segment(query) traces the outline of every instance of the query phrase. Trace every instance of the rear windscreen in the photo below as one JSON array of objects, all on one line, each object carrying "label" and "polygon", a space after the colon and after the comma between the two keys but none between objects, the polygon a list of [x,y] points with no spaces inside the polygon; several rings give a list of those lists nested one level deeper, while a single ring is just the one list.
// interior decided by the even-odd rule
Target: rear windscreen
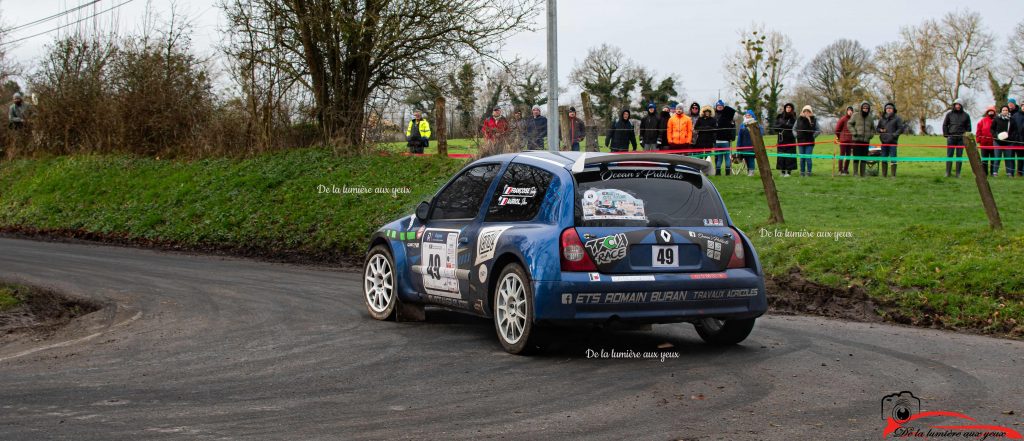
[{"label": "rear windscreen", "polygon": [[702,178],[698,173],[675,171],[664,168],[613,168],[597,169],[575,174],[576,184],[575,218],[577,226],[594,227],[619,227],[724,226],[725,209],[719,195],[710,185],[704,187]]}]

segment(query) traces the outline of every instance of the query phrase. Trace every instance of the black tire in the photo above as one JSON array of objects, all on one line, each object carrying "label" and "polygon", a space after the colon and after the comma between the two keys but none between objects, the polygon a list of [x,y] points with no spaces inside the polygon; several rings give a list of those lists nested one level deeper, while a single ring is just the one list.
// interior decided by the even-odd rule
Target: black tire
[{"label": "black tire", "polygon": [[532,286],[528,275],[521,265],[512,263],[502,269],[491,294],[493,318],[498,339],[505,350],[511,354],[524,355],[533,351],[536,347],[537,335],[533,321],[534,311]]},{"label": "black tire", "polygon": [[719,319],[708,318],[694,323],[695,329],[703,340],[709,344],[719,346],[735,345],[746,339],[752,331],[755,322],[755,318],[745,319],[717,320]]},{"label": "black tire", "polygon": [[364,293],[363,297],[367,310],[371,317],[377,320],[392,320],[395,316],[396,306],[399,302],[396,287],[396,278],[394,260],[387,246],[380,244],[371,248],[364,262],[363,279]]}]

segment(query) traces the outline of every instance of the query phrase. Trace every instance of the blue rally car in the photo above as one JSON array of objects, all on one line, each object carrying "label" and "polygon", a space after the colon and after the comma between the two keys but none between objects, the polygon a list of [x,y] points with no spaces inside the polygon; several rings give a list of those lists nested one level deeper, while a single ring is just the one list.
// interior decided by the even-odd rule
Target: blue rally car
[{"label": "blue rally car", "polygon": [[575,324],[603,325],[690,322],[707,343],[732,345],[745,339],[767,307],[763,271],[749,239],[733,225],[721,197],[705,175],[711,168],[706,160],[656,153],[629,154],[526,152],[488,157],[470,163],[411,215],[389,223],[373,234],[364,267],[364,295],[368,312],[374,319],[424,320],[424,305],[433,305],[493,318],[499,341],[509,353],[523,353],[537,347],[538,329],[547,326]]}]

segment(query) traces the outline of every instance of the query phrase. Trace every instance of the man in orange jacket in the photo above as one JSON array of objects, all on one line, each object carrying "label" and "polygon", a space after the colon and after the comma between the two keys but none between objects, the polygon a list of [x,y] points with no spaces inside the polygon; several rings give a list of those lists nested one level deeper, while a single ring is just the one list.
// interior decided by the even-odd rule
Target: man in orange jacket
[{"label": "man in orange jacket", "polygon": [[677,104],[674,115],[668,121],[667,131],[668,149],[681,149],[688,148],[692,142],[693,130],[693,124],[689,116],[684,114],[685,107],[681,104]]}]

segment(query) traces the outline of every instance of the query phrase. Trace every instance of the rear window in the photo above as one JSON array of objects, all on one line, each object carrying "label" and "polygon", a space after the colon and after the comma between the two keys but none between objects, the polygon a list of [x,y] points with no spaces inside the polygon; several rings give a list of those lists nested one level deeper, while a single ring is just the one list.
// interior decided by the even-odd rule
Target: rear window
[{"label": "rear window", "polygon": [[703,180],[699,174],[671,170],[664,168],[614,168],[587,171],[575,175],[576,183],[576,199],[575,218],[577,226],[594,227],[619,227],[724,226],[725,209],[716,191],[710,186],[703,186]]}]

